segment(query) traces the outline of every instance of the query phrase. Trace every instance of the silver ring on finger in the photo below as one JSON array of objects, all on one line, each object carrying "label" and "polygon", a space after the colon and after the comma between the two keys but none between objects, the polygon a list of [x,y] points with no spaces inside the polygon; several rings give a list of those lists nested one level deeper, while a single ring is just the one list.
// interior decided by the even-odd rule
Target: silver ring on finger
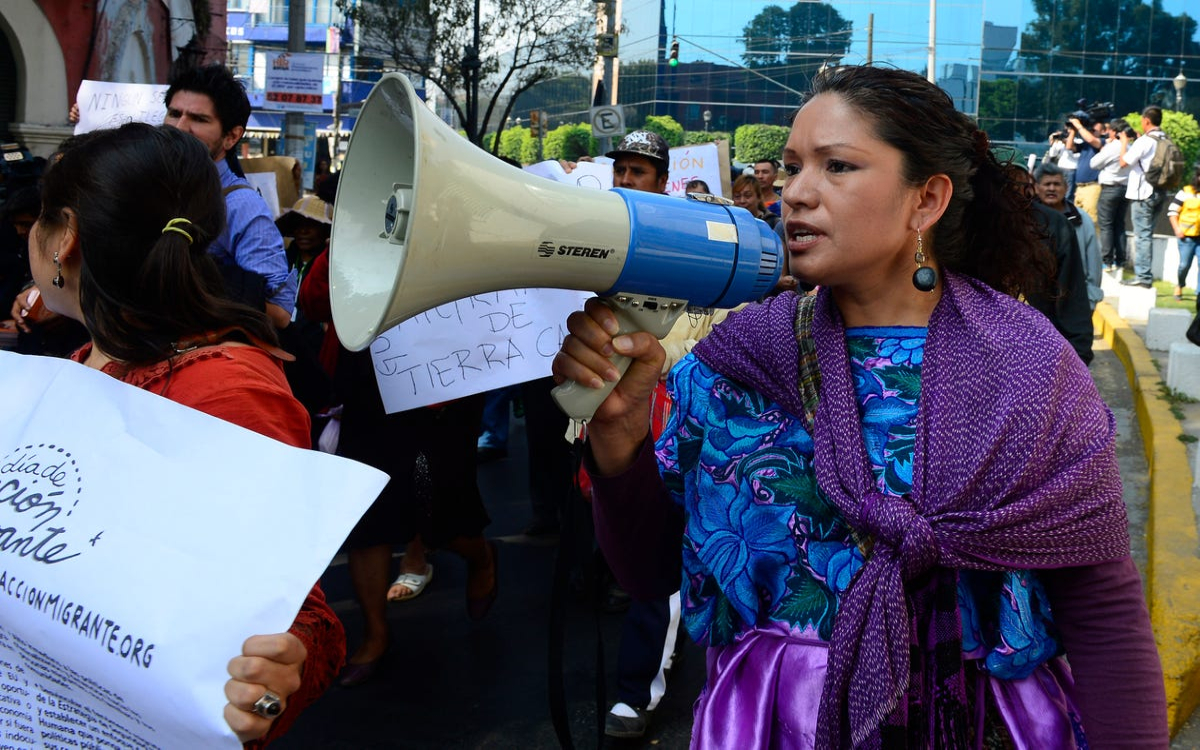
[{"label": "silver ring on finger", "polygon": [[282,700],[279,696],[268,690],[252,705],[251,712],[265,719],[272,720],[278,716],[283,710]]}]

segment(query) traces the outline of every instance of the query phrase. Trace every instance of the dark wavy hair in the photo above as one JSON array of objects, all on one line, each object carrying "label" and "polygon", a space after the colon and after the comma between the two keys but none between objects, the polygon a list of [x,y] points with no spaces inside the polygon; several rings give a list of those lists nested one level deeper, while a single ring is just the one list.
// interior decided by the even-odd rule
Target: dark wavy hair
[{"label": "dark wavy hair", "polygon": [[[201,141],[174,128],[132,123],[116,129],[95,132],[66,149],[44,176],[40,223],[44,229],[66,225],[68,209],[76,215],[81,260],[80,303],[86,325],[97,347],[112,358],[133,364],[155,363],[171,356],[180,340],[232,327],[274,346],[278,340],[265,313],[225,298],[222,277],[206,248],[225,226],[225,206],[215,165]],[[179,226],[193,238],[163,228],[176,217],[187,221]]]},{"label": "dark wavy hair", "polygon": [[223,132],[227,133],[237,126],[246,127],[251,111],[251,106],[244,87],[224,65],[213,64],[206,66],[182,70],[175,73],[170,81],[164,99],[164,104],[168,105],[178,91],[187,91],[207,95],[212,101]]},{"label": "dark wavy hair", "polygon": [[903,179],[912,186],[922,186],[932,175],[947,174],[953,187],[951,200],[933,232],[932,254],[945,268],[977,278],[998,290],[1015,296],[1046,290],[1054,278],[1054,261],[1040,240],[1037,226],[1022,191],[1013,185],[990,150],[988,137],[969,117],[956,110],[948,94],[916,73],[897,69],[866,66],[840,66],[822,70],[814,78],[801,106],[820,94],[836,94],[871,123],[876,136],[901,152],[903,159]]}]

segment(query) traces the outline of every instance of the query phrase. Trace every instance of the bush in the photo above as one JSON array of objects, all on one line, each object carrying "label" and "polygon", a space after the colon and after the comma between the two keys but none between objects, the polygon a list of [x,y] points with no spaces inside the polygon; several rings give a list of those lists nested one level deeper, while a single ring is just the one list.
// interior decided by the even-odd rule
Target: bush
[{"label": "bush", "polygon": [[749,164],[761,160],[773,159],[779,161],[791,129],[784,126],[750,124],[737,127],[734,136],[735,157],[738,161]]},{"label": "bush", "polygon": [[591,135],[591,127],[587,124],[576,123],[561,125],[548,133],[545,138],[543,146],[545,159],[563,159],[571,161],[576,161],[582,156],[592,155],[595,141]]},{"label": "bush", "polygon": [[513,127],[507,129],[500,134],[500,145],[496,155],[507,157],[523,164],[522,157],[523,146],[526,141],[532,141],[529,129],[524,127]]},{"label": "bush", "polygon": [[672,117],[668,115],[663,116],[649,115],[643,124],[642,129],[656,133],[663,137],[669,147],[674,147],[684,145],[684,134],[683,127]]},{"label": "bush", "polygon": [[685,131],[683,145],[700,144],[723,140],[732,142],[732,134],[721,131]]}]

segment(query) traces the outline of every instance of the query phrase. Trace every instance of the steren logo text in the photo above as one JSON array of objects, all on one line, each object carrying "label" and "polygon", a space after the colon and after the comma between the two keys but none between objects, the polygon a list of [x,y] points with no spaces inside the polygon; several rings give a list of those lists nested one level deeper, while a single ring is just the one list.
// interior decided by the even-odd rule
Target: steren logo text
[{"label": "steren logo text", "polygon": [[553,255],[591,258],[604,260],[609,258],[611,254],[616,251],[612,248],[600,248],[583,246],[563,245],[555,246],[552,242],[544,241],[539,244],[537,252],[540,257],[547,258]]}]

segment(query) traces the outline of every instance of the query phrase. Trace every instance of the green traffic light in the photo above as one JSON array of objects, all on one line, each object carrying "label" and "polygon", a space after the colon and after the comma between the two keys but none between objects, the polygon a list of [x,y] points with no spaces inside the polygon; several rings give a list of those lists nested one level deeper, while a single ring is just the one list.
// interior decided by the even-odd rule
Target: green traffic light
[{"label": "green traffic light", "polygon": [[669,61],[669,66],[671,67],[675,67],[679,64],[677,63],[679,62],[677,58],[671,58]]}]

